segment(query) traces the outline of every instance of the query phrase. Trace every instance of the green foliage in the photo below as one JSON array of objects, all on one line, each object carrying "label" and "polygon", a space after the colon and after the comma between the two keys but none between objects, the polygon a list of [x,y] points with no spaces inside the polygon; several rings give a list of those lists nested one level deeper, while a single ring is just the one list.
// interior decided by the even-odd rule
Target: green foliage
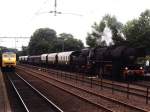
[{"label": "green foliage", "polygon": [[104,29],[106,26],[104,22],[105,21],[101,21],[98,25],[95,21],[94,25],[92,25],[92,29],[93,29],[92,33],[87,33],[86,41],[87,45],[91,46],[89,47],[94,47],[100,45],[98,46],[102,46],[105,44],[102,44],[107,42],[103,41],[102,42],[102,37]]},{"label": "green foliage", "polygon": [[95,37],[88,33],[86,39],[87,46],[88,45],[91,47],[95,47],[97,45],[96,40],[97,40],[96,37]]},{"label": "green foliage", "polygon": [[129,43],[130,46],[139,47],[143,47],[147,49],[148,50],[150,50],[150,43],[149,45],[150,41],[150,10],[146,10],[146,11],[141,13],[140,17],[137,19],[132,20],[127,22],[126,25],[124,25],[123,31],[126,38]]},{"label": "green foliage", "polygon": [[111,30],[113,43],[117,45],[120,44],[122,44],[124,40],[124,39],[121,34],[122,34],[122,32],[123,24],[117,20],[115,16],[113,16],[107,15],[103,17],[102,21],[104,21],[107,27]]},{"label": "green foliage", "polygon": [[112,32],[112,39],[115,45],[116,44],[121,44],[124,40],[122,36],[121,36],[123,25],[123,24],[116,19],[117,18],[113,16],[112,18],[110,15],[107,15],[103,18],[104,22],[105,20],[108,27],[109,27]]},{"label": "green foliage", "polygon": [[23,56],[28,55],[28,48],[26,46],[22,46],[22,51],[18,51],[17,54],[17,56]]},{"label": "green foliage", "polygon": [[117,21],[116,17],[115,16],[105,15],[102,20],[101,20],[99,24],[95,23],[94,24],[92,27],[93,29],[92,33],[88,33],[87,38],[86,36],[86,41],[87,45],[89,45],[91,47],[98,46],[96,45],[102,46],[106,45],[106,41],[103,41],[102,38],[104,31],[104,30],[107,26],[111,31],[112,35],[112,39],[115,45],[116,44],[121,44],[124,40],[124,39],[121,34],[122,34],[122,30],[123,26],[121,22]]},{"label": "green foliage", "polygon": [[15,52],[16,54],[17,50],[18,49],[4,47],[2,46],[0,46],[0,51],[1,53],[6,52]]},{"label": "green foliage", "polygon": [[0,46],[0,51],[4,50],[2,49],[8,49],[6,47]]},{"label": "green foliage", "polygon": [[150,56],[146,56],[145,59],[146,60],[150,60]]},{"label": "green foliage", "polygon": [[52,30],[54,29],[45,28],[41,28],[37,30],[36,30],[32,36],[31,35],[31,39],[29,43],[28,50],[29,54],[31,55],[35,55],[43,53],[48,53],[53,47],[54,40],[55,42],[57,38],[56,35],[56,31]]},{"label": "green foliage", "polygon": [[5,50],[6,48],[6,47],[0,46],[0,58],[4,48]]},{"label": "green foliage", "polygon": [[24,46],[22,46],[22,53],[21,51],[22,54],[20,55],[27,55],[28,53],[28,47]]},{"label": "green foliage", "polygon": [[73,35],[65,33],[63,33],[59,35],[58,42],[60,49],[60,51],[65,51],[78,50],[82,49],[84,46],[81,40],[75,39],[73,36]]},{"label": "green foliage", "polygon": [[45,53],[59,52],[63,51],[78,50],[82,49],[84,47],[82,41],[77,39],[73,38],[74,37],[70,34],[63,33],[59,35],[59,39],[56,35],[56,32],[54,30],[47,28],[41,28],[37,30],[36,30],[32,36],[31,35],[31,39],[29,43],[28,47],[23,47],[22,49],[23,51],[19,54],[24,55],[37,55]]}]

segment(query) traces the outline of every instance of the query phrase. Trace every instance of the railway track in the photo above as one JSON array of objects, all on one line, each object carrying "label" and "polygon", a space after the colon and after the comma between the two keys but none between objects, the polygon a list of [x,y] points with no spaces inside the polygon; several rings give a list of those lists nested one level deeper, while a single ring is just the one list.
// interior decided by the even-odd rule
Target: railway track
[{"label": "railway track", "polygon": [[[91,90],[87,88],[83,88],[73,84],[64,82],[65,81],[60,80],[55,77],[53,77],[49,75],[49,76],[45,74],[39,73],[41,72],[34,71],[30,69],[25,70],[27,71],[23,71],[27,74],[31,75],[41,80],[63,90],[80,98],[81,99],[83,99],[94,104],[95,105],[99,106],[99,107],[104,109],[110,112],[120,112],[122,111],[127,112],[131,111],[129,112],[137,112],[137,111],[142,112],[146,112],[149,110],[141,108],[140,108],[136,106],[132,105],[122,101],[120,101],[116,99],[108,97],[96,92]],[[24,70],[27,68],[19,67],[20,70]],[[55,84],[52,83],[52,81],[55,82]],[[56,83],[57,82],[57,85]],[[88,97],[89,96],[91,97]]]},{"label": "railway track", "polygon": [[17,101],[21,103],[22,107],[25,107],[22,110],[25,112],[64,112],[52,102],[39,91],[35,88],[19,75],[15,73],[5,73],[5,75],[7,75],[7,79],[8,79],[10,83],[18,97],[20,101]]},{"label": "railway track", "polygon": [[83,82],[87,84],[92,87],[101,87],[103,90],[103,88],[112,89],[112,91],[116,91],[126,93],[128,98],[130,94],[131,95],[137,96],[143,98],[145,98],[146,103],[148,103],[149,98],[150,99],[149,94],[150,82],[148,87],[148,84],[141,84],[141,82],[137,83],[136,82],[130,83],[125,83],[114,81],[106,80],[106,79],[90,78],[86,77],[83,75],[75,75],[77,74],[62,71],[58,71],[56,70],[43,68],[35,66],[27,65],[25,65],[25,66],[34,68],[38,70],[46,71],[50,73],[57,74],[61,74],[62,77],[65,77],[73,81],[74,80]]},{"label": "railway track", "polygon": [[133,84],[145,87],[150,88],[150,81],[145,81],[141,80],[143,81],[138,81],[133,83]]}]

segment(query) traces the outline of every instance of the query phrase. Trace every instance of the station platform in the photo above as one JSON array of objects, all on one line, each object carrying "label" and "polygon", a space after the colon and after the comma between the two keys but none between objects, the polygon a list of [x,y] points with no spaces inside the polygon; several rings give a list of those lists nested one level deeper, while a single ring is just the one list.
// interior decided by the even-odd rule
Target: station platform
[{"label": "station platform", "polygon": [[11,112],[11,110],[8,98],[6,88],[4,81],[4,79],[0,68],[0,112]]}]

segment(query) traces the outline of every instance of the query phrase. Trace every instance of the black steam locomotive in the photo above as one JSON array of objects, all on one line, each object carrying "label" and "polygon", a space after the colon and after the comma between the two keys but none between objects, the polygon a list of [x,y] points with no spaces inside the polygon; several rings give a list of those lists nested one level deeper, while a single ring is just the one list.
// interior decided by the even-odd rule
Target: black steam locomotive
[{"label": "black steam locomotive", "polygon": [[36,56],[20,56],[19,58],[19,62],[21,63],[25,63],[43,66],[43,65],[49,67],[68,69],[74,70],[80,72],[85,72],[86,74],[95,75],[100,77],[108,75],[109,76],[113,78],[124,78],[130,76],[144,76],[144,70],[142,66],[137,63],[137,59],[140,57],[144,57],[145,55],[145,53],[143,49],[139,48],[133,48],[125,46],[111,46],[109,47],[99,47],[88,49],[83,49],[80,51],[70,51],[66,52],[52,53],[44,54]]}]

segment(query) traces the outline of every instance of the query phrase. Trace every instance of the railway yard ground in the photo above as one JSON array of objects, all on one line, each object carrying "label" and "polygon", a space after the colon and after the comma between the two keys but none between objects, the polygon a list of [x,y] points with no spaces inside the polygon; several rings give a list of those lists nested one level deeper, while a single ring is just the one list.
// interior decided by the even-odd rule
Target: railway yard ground
[{"label": "railway yard ground", "polygon": [[0,85],[2,89],[0,89],[0,112],[22,112],[26,111],[35,112],[150,112],[150,97],[149,93],[150,83],[147,81],[140,81],[129,83],[124,82],[120,82],[104,79],[99,79],[95,77],[87,77],[78,73],[65,72],[60,70],[49,69],[28,65],[17,65],[15,72],[4,72],[0,74]]},{"label": "railway yard ground", "polygon": [[2,73],[0,70],[0,112],[11,112],[11,110],[8,98],[6,87],[4,80],[4,78]]}]

